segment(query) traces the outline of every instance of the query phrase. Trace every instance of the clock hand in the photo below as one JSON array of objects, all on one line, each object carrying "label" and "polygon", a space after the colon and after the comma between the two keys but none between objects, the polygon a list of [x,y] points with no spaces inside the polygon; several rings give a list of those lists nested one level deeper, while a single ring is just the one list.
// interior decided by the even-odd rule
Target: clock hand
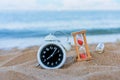
[{"label": "clock hand", "polygon": [[54,52],[46,59],[48,60],[49,59],[54,55],[57,50],[57,48],[55,48]]}]

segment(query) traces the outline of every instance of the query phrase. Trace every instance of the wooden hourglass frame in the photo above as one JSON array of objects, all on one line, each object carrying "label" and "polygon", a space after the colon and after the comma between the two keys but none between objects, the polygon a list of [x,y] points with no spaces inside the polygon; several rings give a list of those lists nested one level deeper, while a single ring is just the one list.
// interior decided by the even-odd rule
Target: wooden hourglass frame
[{"label": "wooden hourglass frame", "polygon": [[[86,38],[86,30],[82,30],[84,31],[74,32],[72,33],[73,39],[74,37],[75,48],[77,55],[76,59],[77,61],[81,61],[90,60],[91,59],[91,55],[89,50]],[[85,55],[86,53],[86,58],[82,58],[80,57],[80,53],[81,53],[79,49],[80,47],[78,44],[77,39],[77,35],[81,35],[83,38],[83,43],[86,51]]]}]

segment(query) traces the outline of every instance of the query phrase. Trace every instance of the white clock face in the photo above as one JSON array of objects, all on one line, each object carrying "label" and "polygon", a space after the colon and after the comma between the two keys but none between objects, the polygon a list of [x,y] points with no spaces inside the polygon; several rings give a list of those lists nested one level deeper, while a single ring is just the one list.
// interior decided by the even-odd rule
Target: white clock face
[{"label": "white clock face", "polygon": [[64,50],[61,48],[61,46],[54,44],[48,44],[44,46],[43,46],[38,56],[40,60],[40,65],[41,63],[44,68],[44,65],[46,69],[46,67],[50,68],[54,68],[53,69],[56,67],[61,66],[62,63],[62,66],[64,61],[65,63],[65,56],[66,58]]}]

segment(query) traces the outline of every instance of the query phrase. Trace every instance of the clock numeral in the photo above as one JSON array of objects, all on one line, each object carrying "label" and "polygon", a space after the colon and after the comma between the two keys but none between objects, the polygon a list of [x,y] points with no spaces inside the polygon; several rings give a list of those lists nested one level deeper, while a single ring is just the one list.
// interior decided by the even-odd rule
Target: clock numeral
[{"label": "clock numeral", "polygon": [[51,63],[47,62],[47,66],[48,65]]},{"label": "clock numeral", "polygon": [[49,51],[49,48],[46,48],[46,51]]},{"label": "clock numeral", "polygon": [[51,63],[52,67],[54,64],[55,63]]},{"label": "clock numeral", "polygon": [[45,58],[44,54],[42,57]]},{"label": "clock numeral", "polygon": [[59,54],[59,57],[61,57],[61,54]]},{"label": "clock numeral", "polygon": [[58,61],[62,60],[60,59],[59,57]]},{"label": "clock numeral", "polygon": [[43,62],[46,62],[46,60],[45,58]]},{"label": "clock numeral", "polygon": [[55,50],[58,48],[54,47]]},{"label": "clock numeral", "polygon": [[46,52],[47,51],[42,52],[45,54]]},{"label": "clock numeral", "polygon": [[50,45],[50,49],[53,49],[52,45],[51,47]]},{"label": "clock numeral", "polygon": [[55,62],[55,64],[58,64],[58,62]]}]

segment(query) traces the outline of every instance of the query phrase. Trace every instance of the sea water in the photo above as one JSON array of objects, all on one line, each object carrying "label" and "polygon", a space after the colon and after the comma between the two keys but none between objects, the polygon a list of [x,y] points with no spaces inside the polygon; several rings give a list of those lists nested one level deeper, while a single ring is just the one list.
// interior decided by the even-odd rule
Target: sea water
[{"label": "sea water", "polygon": [[118,39],[120,39],[120,15],[119,17],[120,11],[21,11],[17,12],[13,11],[3,11],[5,12],[0,12],[0,49],[3,48],[11,48],[16,47],[23,48],[36,45],[41,45],[41,44],[44,39],[44,37],[50,33],[55,33],[56,31],[60,31],[66,34],[58,33],[56,33],[55,36],[59,39],[63,41],[65,41],[67,36],[65,34],[69,35],[70,41],[73,45],[73,39],[71,35],[71,33],[77,31],[85,30],[87,31],[86,36],[87,34],[87,39],[88,43],[110,42],[114,42]]}]

